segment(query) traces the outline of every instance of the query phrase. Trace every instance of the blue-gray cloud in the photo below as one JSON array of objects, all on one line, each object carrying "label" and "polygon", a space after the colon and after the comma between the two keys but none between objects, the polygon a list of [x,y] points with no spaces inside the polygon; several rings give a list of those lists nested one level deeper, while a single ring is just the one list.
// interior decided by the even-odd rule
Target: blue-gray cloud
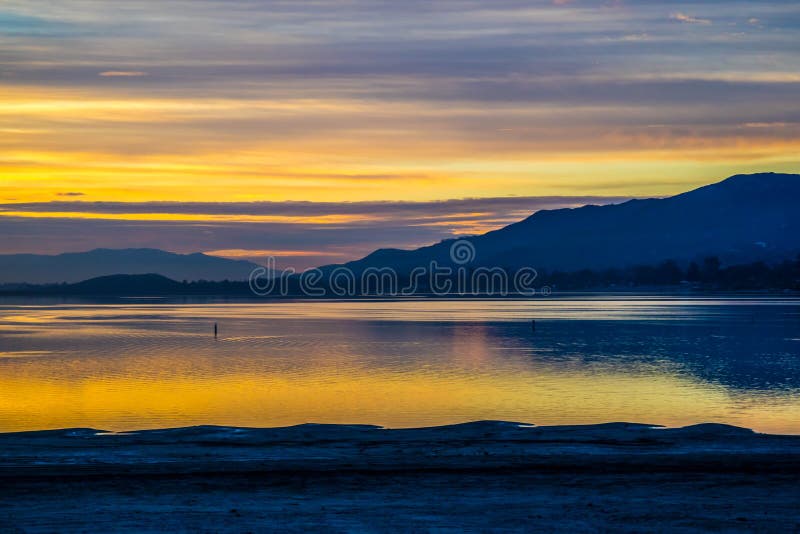
[{"label": "blue-gray cloud", "polygon": [[[592,127],[614,121],[621,127],[675,122],[717,124],[777,121],[780,113],[796,117],[800,110],[800,39],[800,4],[793,0],[743,1],[702,0],[602,1],[430,1],[320,0],[312,3],[260,0],[99,3],[85,0],[55,2],[7,1],[0,9],[0,29],[7,37],[0,52],[0,84],[63,88],[89,88],[110,97],[116,94],[178,98],[287,99],[291,98],[420,103],[435,106],[463,102],[484,104],[486,115],[502,116],[507,106],[545,105],[586,111],[583,119],[573,116],[563,135],[589,144]],[[308,123],[326,120],[310,111],[280,125],[261,120],[244,135],[311,128]],[[232,118],[223,116],[211,128],[224,131]],[[451,118],[454,130],[465,126],[456,109]],[[177,129],[194,119],[185,117],[170,124]],[[137,73],[146,75],[98,76],[98,73]],[[543,116],[549,127],[561,117]],[[711,20],[713,24],[676,24]],[[209,129],[208,119],[196,127]]]},{"label": "blue-gray cloud", "polygon": [[[49,2],[10,2],[0,13],[0,28],[15,28],[15,41],[3,51],[9,80],[92,84],[86,71],[148,71],[147,86],[191,89],[192,84],[218,84],[233,90],[258,82],[268,88],[277,76],[293,78],[367,78],[377,76],[416,76],[457,82],[463,77],[514,81],[518,76],[593,75],[607,79],[625,78],[635,74],[672,74],[689,78],[721,71],[743,75],[763,69],[796,72],[800,10],[796,2],[781,0],[760,2],[728,1],[572,2],[559,5],[552,2],[441,2],[323,1],[311,3],[271,1],[127,2],[123,5],[65,0],[56,6]],[[715,25],[675,24],[675,20],[704,21],[714,19]],[[380,93],[382,84],[375,83],[365,91]],[[83,31],[64,34],[62,27],[78,28]],[[47,43],[40,37],[51,28]],[[747,21],[758,18],[758,28]]]}]

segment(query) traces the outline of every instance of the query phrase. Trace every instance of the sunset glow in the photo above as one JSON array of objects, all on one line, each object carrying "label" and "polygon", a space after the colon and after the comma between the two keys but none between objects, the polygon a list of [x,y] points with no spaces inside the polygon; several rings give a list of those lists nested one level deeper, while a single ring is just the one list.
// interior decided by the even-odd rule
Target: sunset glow
[{"label": "sunset glow", "polygon": [[[482,3],[462,0],[432,4],[323,1],[308,5],[270,1],[126,3],[124,9],[109,3],[69,0],[61,2],[9,1],[0,6],[0,176],[0,225],[9,227],[0,246],[5,252],[60,252],[85,247],[18,233],[10,219],[45,218],[77,224],[86,219],[241,224],[293,222],[269,215],[175,214],[154,209],[137,215],[98,215],[91,205],[77,204],[71,209],[16,209],[16,203],[101,202],[423,202],[446,199],[560,196],[626,197],[665,196],[742,172],[797,171],[800,148],[797,7],[795,2],[732,3],[721,11],[712,3],[559,1]],[[483,232],[510,221],[480,214],[461,224],[435,219],[419,236],[383,234],[386,246],[416,246],[458,233]],[[280,229],[264,226],[260,242],[209,242],[188,250],[183,239],[145,239],[147,245],[179,252],[286,249]],[[324,226],[349,225],[354,219],[333,211],[319,218],[300,221]],[[92,225],[98,245],[111,245],[109,221]],[[367,252],[375,243],[363,243],[355,254]],[[538,208],[533,202],[518,212],[528,214]],[[580,198],[556,206],[580,205]]]}]

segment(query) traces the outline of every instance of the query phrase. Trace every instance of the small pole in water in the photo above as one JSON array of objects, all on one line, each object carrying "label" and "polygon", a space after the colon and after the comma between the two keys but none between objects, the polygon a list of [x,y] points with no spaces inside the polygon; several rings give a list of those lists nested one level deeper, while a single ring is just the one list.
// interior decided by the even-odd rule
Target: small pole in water
[{"label": "small pole in water", "polygon": [[536,320],[531,320],[531,329],[534,333],[536,330]]},{"label": "small pole in water", "polygon": [[216,340],[218,333],[218,326],[216,322],[214,324],[214,337]]}]

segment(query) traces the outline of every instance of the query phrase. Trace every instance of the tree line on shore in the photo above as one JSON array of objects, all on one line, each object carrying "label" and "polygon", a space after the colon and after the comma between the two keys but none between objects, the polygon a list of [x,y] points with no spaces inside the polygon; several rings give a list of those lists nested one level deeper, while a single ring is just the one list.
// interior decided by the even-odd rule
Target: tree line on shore
[{"label": "tree line on shore", "polygon": [[645,265],[619,269],[594,270],[586,269],[570,272],[555,271],[549,272],[539,271],[539,282],[563,289],[584,289],[618,287],[685,286],[715,290],[756,290],[779,289],[800,290],[800,254],[796,259],[770,264],[762,261],[746,264],[724,266],[717,256],[710,256],[699,262],[691,262],[683,268],[677,261],[668,260],[654,266]]},{"label": "tree line on shore", "polygon": [[[725,266],[715,255],[683,266],[672,259],[659,264],[598,270],[586,269],[571,272],[537,270],[534,287],[556,290],[630,290],[652,288],[684,288],[696,290],[739,291],[787,290],[800,292],[800,254],[796,259],[770,264],[763,261]],[[19,284],[0,286],[0,293],[7,295],[210,295],[255,296],[252,286],[246,281],[175,281],[159,275],[114,275],[97,278],[75,284],[55,284],[39,285]],[[275,284],[275,289],[260,296],[290,296],[351,297],[376,295],[389,296],[406,293],[383,290],[377,293],[372,287],[365,290],[360,286],[354,286],[354,294],[341,295],[332,290],[331,281],[322,276],[314,283],[321,291],[315,295],[304,288],[300,274],[286,277],[285,283]],[[438,293],[423,283],[416,286],[417,290],[414,294]],[[408,280],[400,276],[392,287],[398,288],[408,287]],[[479,289],[474,294],[493,293]],[[506,271],[512,278],[514,272]]]}]

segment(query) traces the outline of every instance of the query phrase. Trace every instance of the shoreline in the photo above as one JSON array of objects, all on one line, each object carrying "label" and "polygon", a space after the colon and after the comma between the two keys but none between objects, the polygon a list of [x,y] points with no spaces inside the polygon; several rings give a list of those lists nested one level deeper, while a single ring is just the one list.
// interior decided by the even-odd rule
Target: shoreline
[{"label": "shoreline", "polygon": [[800,436],[759,434],[743,428],[713,424],[668,428],[626,423],[540,427],[500,421],[485,421],[438,427],[394,430],[365,425],[305,425],[267,429],[204,426],[114,434],[86,428],[0,434],[0,530],[28,532],[103,530],[128,531],[305,531],[309,529],[395,531],[442,529],[523,531],[533,529],[581,531],[782,530],[800,529]]},{"label": "shoreline", "polygon": [[792,465],[800,468],[800,435],[765,434],[730,425],[709,423],[673,428],[637,423],[618,423],[548,426],[502,421],[478,421],[451,425],[415,428],[387,428],[369,425],[309,424],[270,428],[207,426],[115,432],[85,428],[0,433],[0,478],[31,475],[68,476],[75,473],[178,474],[198,472],[313,471],[357,470],[361,471],[449,469],[463,471],[493,469],[591,469],[600,464],[604,468],[629,469],[647,465],[652,469],[678,469],[727,468],[728,464],[746,467],[756,461],[764,468]]},{"label": "shoreline", "polygon": [[603,287],[580,289],[564,289],[554,288],[546,295],[539,293],[532,295],[518,293],[498,294],[469,293],[440,295],[435,293],[419,292],[412,295],[392,294],[388,295],[370,294],[344,296],[332,295],[318,297],[300,294],[274,295],[257,295],[246,293],[205,292],[191,293],[164,293],[154,292],[136,293],[52,292],[0,289],[0,297],[8,299],[64,299],[87,300],[152,299],[174,300],[213,299],[229,301],[301,301],[314,302],[337,301],[400,301],[427,300],[534,300],[563,297],[626,296],[697,297],[782,297],[793,298],[800,297],[800,290],[789,288],[732,289],[687,288],[679,286],[637,286],[628,288],[620,287],[613,288]]}]

